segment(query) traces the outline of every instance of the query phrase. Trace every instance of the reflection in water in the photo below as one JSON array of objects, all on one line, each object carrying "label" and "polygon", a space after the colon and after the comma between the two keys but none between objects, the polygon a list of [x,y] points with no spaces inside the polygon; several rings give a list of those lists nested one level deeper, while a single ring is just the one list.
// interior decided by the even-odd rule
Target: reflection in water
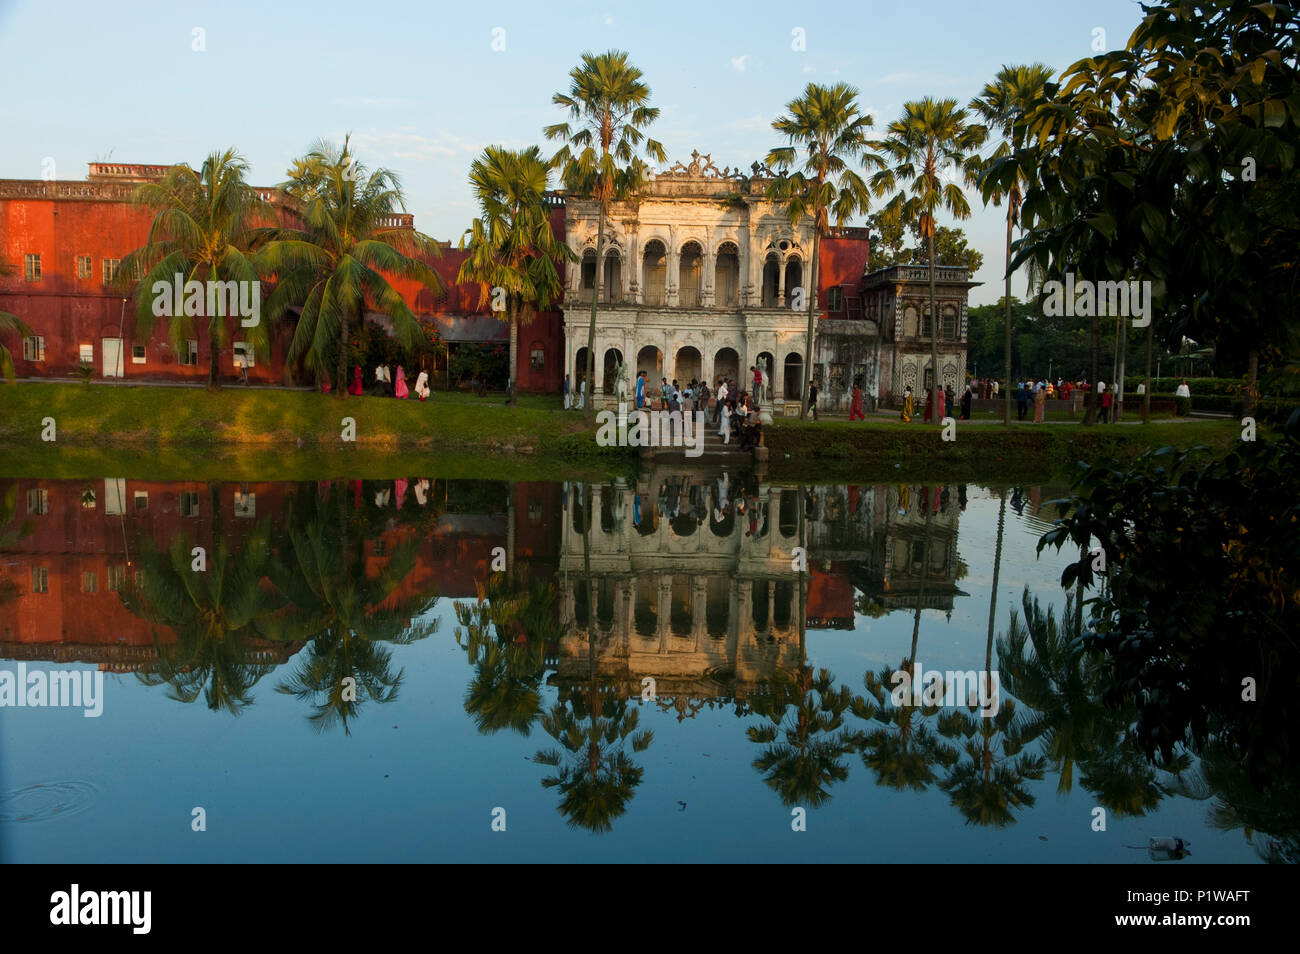
[{"label": "reflection in water", "polygon": [[[1077,594],[1044,611],[1029,587],[1013,611],[996,606],[1002,563],[1032,549],[1023,534],[1004,533],[1005,519],[1047,527],[1055,515],[1038,507],[1061,494],[1048,488],[1009,488],[996,494],[996,545],[958,552],[960,523],[971,500],[964,485],[794,486],[759,482],[753,475],[695,468],[681,473],[656,470],[601,485],[412,480],[230,485],[15,480],[0,482],[0,658],[98,665],[164,687],[172,698],[236,716],[254,702],[259,681],[275,671],[274,689],[302,702],[315,729],[349,728],[367,709],[427,685],[405,686],[392,647],[426,639],[445,609],[455,613],[454,641],[465,658],[463,712],[481,735],[547,736],[531,759],[544,770],[527,784],[557,790],[559,812],[571,826],[601,833],[629,814],[655,753],[652,719],[689,733],[726,717],[758,793],[770,789],[784,806],[815,808],[836,798],[855,771],[896,793],[943,792],[964,823],[992,827],[1014,824],[1035,806],[1034,783],[1050,771],[1061,794],[1080,788],[1116,818],[1150,815],[1169,797],[1212,799],[1211,825],[1254,835],[1267,858],[1296,860],[1295,807],[1260,798],[1224,752],[1153,765],[1132,741],[1133,711],[1101,701],[1114,678],[1105,658],[1082,649]],[[912,673],[964,599],[969,560],[992,576],[983,666],[1000,673],[1002,701],[992,719],[971,708],[897,704],[891,694],[897,671]],[[902,623],[896,656],[837,673],[809,654],[835,629],[871,642],[873,621]]]}]

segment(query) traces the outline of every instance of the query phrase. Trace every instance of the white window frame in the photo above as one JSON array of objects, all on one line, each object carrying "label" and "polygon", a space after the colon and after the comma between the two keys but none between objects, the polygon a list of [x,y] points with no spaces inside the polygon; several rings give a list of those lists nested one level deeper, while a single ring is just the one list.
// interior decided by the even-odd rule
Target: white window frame
[{"label": "white window frame", "polygon": [[24,257],[24,277],[26,282],[37,283],[42,280],[41,273],[41,255],[38,253],[26,253]]},{"label": "white window frame", "polygon": [[95,360],[93,343],[89,344],[79,344],[79,362],[94,364]]},{"label": "white window frame", "polygon": [[198,343],[197,339],[186,339],[185,349],[180,356],[180,363],[185,366],[197,366],[198,362]]},{"label": "white window frame", "polygon": [[[147,363],[147,354],[146,345],[132,344],[132,363],[141,365]],[[141,353],[137,355],[135,351],[139,349]]]},{"label": "white window frame", "polygon": [[76,274],[78,279],[89,279],[92,275],[93,264],[92,257],[88,255],[78,255],[76,258]]},{"label": "white window frame", "polygon": [[43,335],[32,335],[23,337],[23,356],[24,360],[35,362],[43,362],[45,359],[45,344]]},{"label": "white window frame", "polygon": [[102,260],[103,285],[110,284],[116,277],[120,268],[121,259],[106,258]]}]

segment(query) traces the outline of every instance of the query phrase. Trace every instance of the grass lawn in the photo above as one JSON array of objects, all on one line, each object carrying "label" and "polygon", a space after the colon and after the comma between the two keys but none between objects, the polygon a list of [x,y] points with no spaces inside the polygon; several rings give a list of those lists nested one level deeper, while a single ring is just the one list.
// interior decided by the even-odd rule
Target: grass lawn
[{"label": "grass lawn", "polygon": [[[625,473],[635,468],[635,451],[625,448],[600,448],[580,411],[563,412],[560,396],[520,395],[519,407],[506,408],[501,394],[436,393],[429,402],[373,397],[339,399],[314,392],[233,387],[217,391],[195,388],[103,386],[28,382],[0,386],[0,475],[89,477],[106,473],[172,477],[312,479],[343,475],[385,477],[417,472],[437,476],[484,474],[519,479]],[[864,421],[779,419],[765,430],[771,473],[784,479],[893,479],[899,469],[951,479],[1045,479],[1067,473],[1077,460],[1134,456],[1150,447],[1205,444],[1220,450],[1240,439],[1240,425],[1230,420],[1129,423],[1084,428],[1076,422],[1052,420],[1040,425],[957,421],[954,441],[942,441],[942,428],[915,420],[906,426],[894,416],[873,416]],[[41,440],[46,418],[55,420],[56,441]],[[355,441],[343,441],[344,417],[355,421]]]}]

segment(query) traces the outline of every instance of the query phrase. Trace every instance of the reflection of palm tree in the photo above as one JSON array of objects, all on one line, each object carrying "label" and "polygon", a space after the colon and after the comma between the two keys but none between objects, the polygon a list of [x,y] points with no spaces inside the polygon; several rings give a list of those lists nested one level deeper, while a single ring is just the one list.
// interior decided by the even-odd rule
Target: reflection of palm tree
[{"label": "reflection of palm tree", "polygon": [[797,673],[774,679],[766,694],[756,696],[754,711],[767,716],[773,724],[748,727],[747,734],[750,741],[768,746],[752,763],[786,806],[807,805],[816,807],[830,800],[829,785],[847,779],[848,768],[841,759],[854,748],[854,736],[843,729],[844,715],[855,701],[847,687],[834,688],[834,677],[827,669],[815,672],[804,664]]},{"label": "reflection of palm tree", "polygon": [[1036,800],[1025,786],[1026,781],[1042,779],[1047,761],[1040,755],[1023,752],[1025,747],[1034,741],[1033,724],[1017,715],[1013,700],[1003,699],[995,716],[990,717],[959,711],[940,717],[940,732],[949,737],[963,739],[962,747],[969,760],[961,760],[940,784],[969,823],[1002,827],[1015,821],[1014,811],[1021,807],[1032,807]]},{"label": "reflection of palm tree", "polygon": [[264,522],[254,528],[237,552],[232,552],[223,536],[214,540],[203,571],[193,570],[190,544],[182,535],[174,538],[168,553],[161,553],[145,538],[138,574],[119,591],[119,598],[131,612],[153,625],[170,627],[176,633],[176,643],[162,646],[157,629],[153,633],[159,661],[158,673],[141,676],[149,684],[171,683],[173,699],[193,703],[202,692],[209,708],[237,715],[253,701],[248,690],[276,664],[250,660],[246,638],[262,635],[261,627],[284,601],[261,584],[268,558],[268,525]]},{"label": "reflection of palm tree", "polygon": [[287,611],[276,618],[273,635],[282,640],[311,639],[311,644],[296,670],[277,690],[312,702],[316,711],[310,720],[322,732],[341,720],[345,729],[367,699],[386,704],[396,698],[403,671],[391,672],[391,653],[376,643],[407,644],[434,633],[437,621],[425,619],[438,598],[427,592],[395,595],[416,564],[416,540],[408,540],[394,549],[379,573],[372,577],[367,576],[363,544],[339,546],[345,534],[346,516],[324,502],[314,514],[288,528],[288,554],[269,569],[271,580],[288,601]]},{"label": "reflection of palm tree", "polygon": [[[612,829],[612,821],[623,814],[643,776],[643,769],[635,764],[624,749],[629,741],[633,752],[645,751],[653,740],[652,730],[638,730],[639,710],[597,678],[597,650],[592,607],[588,614],[588,677],[585,691],[570,691],[540,720],[544,730],[563,748],[538,751],[533,761],[559,769],[542,781],[543,787],[559,787],[562,796],[559,810],[572,826],[600,832]],[[583,520],[584,584],[590,592],[590,520]],[[584,483],[581,487],[582,500],[590,507],[590,486]]]},{"label": "reflection of palm tree", "polygon": [[456,613],[460,626],[454,635],[476,671],[466,693],[465,710],[473,717],[480,732],[491,733],[507,728],[526,736],[542,713],[541,688],[545,672],[545,654],[547,645],[557,640],[561,632],[554,587],[535,583],[524,595],[502,592],[499,578],[494,577],[473,604],[457,604]]},{"label": "reflection of palm tree", "polygon": [[[1085,651],[1081,642],[1072,638],[1080,611],[1072,595],[1067,595],[1065,610],[1059,622],[1050,608],[1045,614],[1026,589],[1022,597],[1023,622],[1013,610],[1008,633],[997,641],[1002,686],[1036,714],[1035,723],[1044,741],[1044,754],[1059,776],[1058,792],[1066,793],[1073,787],[1075,765],[1079,766],[1081,787],[1097,796],[1099,804],[1118,815],[1141,815],[1155,807],[1169,787],[1132,741],[1129,727],[1137,715],[1132,706],[1116,707],[1102,702],[1111,669],[1105,656]],[[1177,776],[1191,763],[1185,755],[1166,769]]]},{"label": "reflection of palm tree", "polygon": [[[896,684],[896,674],[887,667],[878,674],[867,672],[863,680],[869,697],[854,699],[853,712],[860,718],[872,720],[881,725],[859,735],[856,745],[864,764],[875,772],[877,783],[899,790],[924,790],[936,781],[935,764],[950,768],[958,759],[957,751],[934,733],[927,722],[940,710],[934,705],[893,705],[889,687]],[[910,672],[908,685],[915,698],[921,688],[911,685]]]}]

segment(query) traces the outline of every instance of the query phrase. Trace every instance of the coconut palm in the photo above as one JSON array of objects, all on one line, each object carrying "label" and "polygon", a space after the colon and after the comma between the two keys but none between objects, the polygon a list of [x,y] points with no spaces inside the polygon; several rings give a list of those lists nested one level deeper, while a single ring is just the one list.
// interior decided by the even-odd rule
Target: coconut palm
[{"label": "coconut palm", "polygon": [[[546,139],[565,142],[552,160],[569,191],[592,198],[599,204],[595,275],[588,330],[586,379],[589,393],[594,398],[596,315],[601,290],[606,223],[612,203],[642,187],[650,170],[640,153],[661,164],[667,161],[663,145],[645,135],[644,129],[657,119],[660,109],[648,106],[651,90],[642,80],[642,72],[628,62],[628,53],[613,50],[600,54],[582,53],[582,63],[570,71],[570,92],[553,94],[553,103],[569,112],[569,121],[544,128]],[[586,417],[594,418],[595,399],[586,402]]]},{"label": "coconut palm", "polygon": [[441,277],[422,259],[438,257],[442,252],[437,241],[401,223],[396,215],[406,207],[400,180],[395,172],[382,168],[371,172],[357,160],[346,137],[341,147],[322,140],[290,167],[288,181],[280,187],[301,224],[277,230],[273,240],[257,251],[258,268],[277,277],[277,286],[268,298],[265,317],[274,323],[294,308],[301,308],[286,358],[291,362],[301,359],[319,380],[329,379],[331,363],[335,364],[334,388],[340,400],[347,395],[347,345],[353,323],[363,320],[366,309],[372,307],[390,318],[394,336],[408,349],[422,336],[418,321],[400,293],[389,282],[390,277],[412,280],[437,293],[445,289]]},{"label": "coconut palm", "polygon": [[[969,109],[980,116],[988,127],[999,132],[1001,137],[991,155],[975,164],[979,171],[979,183],[986,205],[990,200],[997,206],[1005,199],[1007,207],[1006,246],[1004,371],[1007,383],[1004,405],[1004,425],[1010,425],[1012,396],[1011,379],[1012,320],[1011,315],[1011,249],[1013,228],[1018,224],[1026,178],[1017,163],[993,164],[1007,159],[1023,148],[1026,136],[1023,118],[1044,96],[1053,73],[1051,68],[1039,63],[1029,65],[1004,66],[997,75],[969,105]],[[1031,269],[1030,284],[1032,289],[1034,275]]]},{"label": "coconut palm", "polygon": [[931,360],[934,379],[933,395],[937,406],[936,423],[943,422],[943,396],[937,345],[940,326],[935,287],[935,248],[936,216],[943,209],[960,221],[969,218],[971,213],[961,183],[970,176],[971,160],[987,136],[986,128],[968,121],[969,115],[954,99],[927,98],[905,103],[903,115],[888,126],[886,139],[870,144],[882,152],[888,164],[870,178],[875,195],[894,194],[883,211],[889,221],[910,225],[928,242]]},{"label": "coconut palm", "polygon": [[[274,214],[246,181],[249,165],[233,148],[210,154],[197,172],[185,163],[170,167],[161,180],[143,183],[135,189],[131,201],[155,210],[145,245],[122,258],[115,286],[125,289],[134,286],[135,340],[148,340],[159,310],[169,313],[168,338],[179,354],[184,352],[186,339],[195,337],[193,315],[181,314],[181,302],[172,301],[169,308],[157,308],[156,282],[172,291],[179,275],[182,281],[255,282],[260,278],[250,252]],[[232,316],[225,314],[228,303],[219,294],[206,318],[209,343],[209,387],[220,388],[219,355],[229,339]],[[260,320],[255,326],[240,326],[243,339],[264,356],[270,347],[269,322]],[[206,297],[201,311],[208,311]]]},{"label": "coconut palm", "polygon": [[513,406],[518,378],[518,333],[520,324],[529,322],[537,310],[546,308],[553,298],[563,294],[563,283],[556,269],[556,262],[577,258],[565,243],[555,237],[545,199],[550,166],[535,145],[524,150],[512,150],[491,145],[471,164],[470,179],[481,213],[460,244],[470,252],[459,270],[457,282],[479,282],[481,293],[480,306],[490,303],[510,325],[509,365],[511,386],[507,401]]},{"label": "coconut palm", "polygon": [[[858,162],[868,169],[883,168],[883,160],[869,149],[868,131],[875,119],[859,110],[856,89],[842,82],[829,87],[810,83],[801,96],[786,105],[788,113],[773,120],[773,128],[791,144],[770,150],[765,163],[779,172],[768,186],[768,197],[780,203],[796,229],[806,216],[813,219],[813,245],[810,272],[810,294],[807,301],[808,319],[800,416],[807,415],[819,284],[819,242],[832,214],[840,228],[851,216],[868,212],[871,190],[851,165]],[[784,170],[795,165],[801,152],[806,156],[800,169],[788,174]]]}]

